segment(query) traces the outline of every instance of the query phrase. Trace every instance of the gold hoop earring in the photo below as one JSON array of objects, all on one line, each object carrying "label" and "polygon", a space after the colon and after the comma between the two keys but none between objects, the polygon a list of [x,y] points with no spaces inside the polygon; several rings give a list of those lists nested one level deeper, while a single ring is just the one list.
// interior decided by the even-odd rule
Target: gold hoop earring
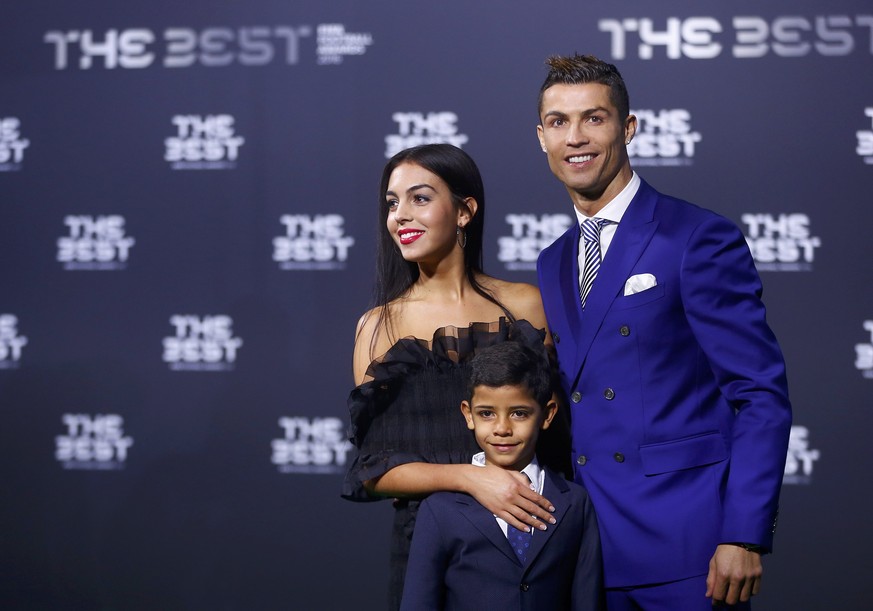
[{"label": "gold hoop earring", "polygon": [[[456,240],[459,246],[464,249],[467,243],[467,237],[466,233],[461,226],[458,226],[456,232]],[[463,242],[462,240],[463,237]]]}]

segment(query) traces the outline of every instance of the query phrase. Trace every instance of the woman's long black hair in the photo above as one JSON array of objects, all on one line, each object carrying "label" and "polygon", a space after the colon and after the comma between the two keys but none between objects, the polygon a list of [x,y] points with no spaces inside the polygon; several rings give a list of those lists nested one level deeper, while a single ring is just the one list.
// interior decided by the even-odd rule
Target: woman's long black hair
[{"label": "woman's long black hair", "polygon": [[[482,253],[484,228],[485,197],[483,184],[479,170],[472,158],[458,147],[447,144],[426,144],[403,150],[392,157],[383,170],[379,191],[376,278],[374,290],[374,307],[378,309],[378,319],[376,328],[387,323],[390,334],[390,322],[387,318],[387,304],[405,294],[419,277],[420,271],[416,263],[406,261],[386,228],[389,211],[386,198],[390,176],[400,164],[409,163],[417,165],[440,177],[448,186],[456,206],[465,206],[464,200],[472,196],[478,204],[478,210],[462,230],[465,234],[464,259],[465,275],[476,292],[502,309],[511,322],[515,319],[503,304],[478,282],[476,275],[482,273]],[[373,341],[378,333],[373,333]]]}]

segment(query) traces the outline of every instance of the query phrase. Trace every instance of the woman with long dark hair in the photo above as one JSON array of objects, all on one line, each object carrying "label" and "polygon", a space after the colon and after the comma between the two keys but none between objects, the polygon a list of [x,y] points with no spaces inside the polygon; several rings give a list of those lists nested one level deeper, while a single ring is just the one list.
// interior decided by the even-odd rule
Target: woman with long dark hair
[{"label": "woman with long dark hair", "polygon": [[394,498],[396,511],[391,546],[390,608],[399,607],[408,552],[419,498],[436,491],[449,490],[470,493],[485,507],[517,528],[546,527],[551,521],[549,501],[530,489],[523,477],[494,467],[471,466],[471,456],[479,451],[460,411],[466,376],[466,364],[480,348],[503,341],[543,342],[546,322],[538,289],[532,285],[498,280],[482,273],[482,257],[485,199],[481,176],[473,160],[461,149],[444,143],[404,149],[388,161],[381,178],[375,306],[363,315],[358,324],[354,352],[354,375],[357,386],[350,395],[351,436],[359,452],[347,475],[343,497],[360,501]]}]

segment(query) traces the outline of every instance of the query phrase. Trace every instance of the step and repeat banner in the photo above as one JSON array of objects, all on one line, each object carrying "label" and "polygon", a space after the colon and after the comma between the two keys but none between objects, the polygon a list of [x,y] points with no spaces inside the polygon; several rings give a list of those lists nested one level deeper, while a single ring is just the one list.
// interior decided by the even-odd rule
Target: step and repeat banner
[{"label": "step and repeat banner", "polygon": [[873,11],[867,1],[733,2],[397,2],[173,2],[7,2],[0,25],[0,537],[0,608],[13,609],[382,609],[385,605],[391,502],[355,504],[339,499],[340,482],[354,453],[345,435],[355,326],[372,293],[379,173],[388,156],[408,146],[447,141],[468,151],[481,166],[488,198],[485,271],[507,280],[535,282],[535,256],[574,220],[569,198],[550,172],[536,139],[536,101],[548,54],[591,53],[619,65],[640,127],[630,149],[634,169],[657,189],[718,211],[741,226],[762,276],[769,319],[786,353],[795,418],[788,452],[775,554],[768,557],[759,609],[862,609],[869,605],[868,550],[873,540],[869,441],[873,425]]}]

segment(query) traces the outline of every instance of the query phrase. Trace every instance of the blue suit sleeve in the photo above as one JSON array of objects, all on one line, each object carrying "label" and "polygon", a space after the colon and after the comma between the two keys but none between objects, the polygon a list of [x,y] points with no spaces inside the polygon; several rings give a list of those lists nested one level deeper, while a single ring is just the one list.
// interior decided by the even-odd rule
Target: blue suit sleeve
[{"label": "blue suit sleeve", "polygon": [[682,261],[680,287],[685,313],[698,343],[711,367],[721,392],[736,413],[731,436],[731,461],[723,508],[722,542],[754,543],[770,549],[791,424],[791,409],[788,397],[784,360],[776,339],[766,321],[765,309],[761,300],[762,286],[748,247],[742,234],[734,224],[721,217],[713,216],[699,226],[691,236]]}]

